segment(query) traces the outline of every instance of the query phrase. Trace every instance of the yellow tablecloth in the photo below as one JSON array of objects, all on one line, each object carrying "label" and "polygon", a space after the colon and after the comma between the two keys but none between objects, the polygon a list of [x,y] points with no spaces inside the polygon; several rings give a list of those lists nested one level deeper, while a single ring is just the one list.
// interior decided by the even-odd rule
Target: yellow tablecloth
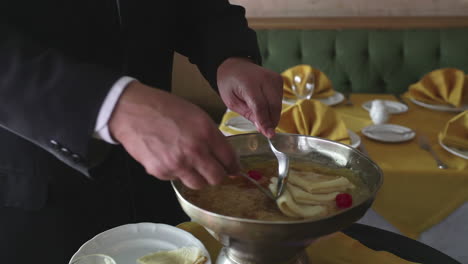
[{"label": "yellow tablecloth", "polygon": [[[397,143],[384,143],[369,139],[360,133],[360,129],[372,124],[369,114],[361,105],[367,101],[377,99],[397,100],[391,95],[377,94],[354,94],[350,97],[354,104],[353,106],[337,105],[333,107],[341,116],[348,128],[358,133],[370,156],[381,168],[384,173],[384,183],[372,208],[404,234],[412,238],[418,238],[421,233],[440,222],[461,205],[468,201],[468,161],[452,154],[443,149],[438,143],[437,136],[444,126],[457,113],[431,110],[409,103],[409,110],[404,113],[391,115],[388,123],[402,125],[416,130],[417,134],[425,134],[429,139],[432,147],[439,156],[450,168],[445,170],[438,169],[435,162],[429,153],[419,148],[416,138],[407,142]],[[230,112],[223,117],[223,123],[236,114]],[[230,130],[222,125],[219,127],[224,131]]]},{"label": "yellow tablecloth", "polygon": [[409,237],[416,238],[424,231],[440,222],[461,205],[468,201],[468,161],[447,152],[439,144],[437,138],[438,133],[442,130],[446,122],[457,114],[450,112],[442,112],[424,108],[410,103],[408,112],[392,115],[388,122],[408,127],[414,130],[419,134],[425,134],[429,139],[434,150],[445,163],[449,165],[450,169],[444,170],[438,169],[435,162],[429,153],[419,148],[416,138],[410,141],[401,143],[384,143],[368,139],[359,132],[362,128],[372,123],[367,112],[360,106],[366,101],[376,99],[396,100],[393,96],[378,94],[354,94],[350,97],[355,106],[338,105],[334,107],[341,115],[348,127],[359,134],[370,156],[382,169],[384,173],[384,183],[372,208],[403,233]]},{"label": "yellow tablecloth", "polygon": [[[407,264],[414,263],[402,259],[397,256],[385,251],[375,251],[366,247],[358,241],[340,232],[339,232],[320,239],[307,248],[307,254],[312,263],[329,264]],[[212,262],[213,264],[216,259],[222,246],[218,241],[217,241],[201,226],[193,222],[186,222],[176,226],[191,233],[203,243],[210,254]]]}]

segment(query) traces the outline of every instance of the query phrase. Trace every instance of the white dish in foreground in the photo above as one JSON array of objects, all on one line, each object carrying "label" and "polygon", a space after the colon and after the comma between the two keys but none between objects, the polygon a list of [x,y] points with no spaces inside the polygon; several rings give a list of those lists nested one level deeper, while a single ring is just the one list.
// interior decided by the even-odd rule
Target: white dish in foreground
[{"label": "white dish in foreground", "polygon": [[388,142],[392,143],[408,141],[414,138],[416,133],[409,128],[402,126],[391,124],[383,124],[379,125],[374,125],[368,126],[362,129],[362,133],[366,136],[372,139],[384,142]]},{"label": "white dish in foreground", "polygon": [[468,159],[468,149],[461,149],[450,147],[446,145],[440,140],[439,139],[439,144],[447,151],[454,155],[458,156],[465,159]]},{"label": "white dish in foreground", "polygon": [[190,233],[176,227],[164,224],[146,223],[138,223],[124,225],[102,232],[81,246],[79,250],[71,257],[70,263],[81,256],[93,254],[103,254],[112,257],[117,264],[136,264],[137,259],[151,253],[166,250],[174,250],[178,248],[192,246],[200,248],[208,259],[207,264],[211,264],[209,253],[201,242]]},{"label": "white dish in foreground", "polygon": [[[384,103],[390,114],[396,114],[403,113],[407,111],[408,111],[408,106],[399,102],[388,100],[382,100]],[[373,99],[362,104],[362,106],[365,110],[370,111],[372,105]]]},{"label": "white dish in foreground", "polygon": [[[326,98],[321,98],[317,99],[313,98],[312,99],[320,101],[325,104],[331,106],[341,103],[345,98],[343,94],[339,92],[335,91],[335,92],[333,95]],[[288,104],[293,104],[297,101],[294,99],[284,98],[283,101],[283,103]]]},{"label": "white dish in foreground", "polygon": [[425,103],[414,99],[410,98],[411,101],[417,105],[430,109],[440,111],[459,112],[461,112],[467,110],[468,110],[468,105],[464,105],[459,108],[449,105],[438,105]]}]

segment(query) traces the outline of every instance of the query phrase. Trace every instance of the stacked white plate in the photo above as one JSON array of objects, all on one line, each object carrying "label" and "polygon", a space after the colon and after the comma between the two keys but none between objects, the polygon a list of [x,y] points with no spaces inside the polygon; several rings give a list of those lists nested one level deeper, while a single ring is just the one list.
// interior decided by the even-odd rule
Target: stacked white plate
[{"label": "stacked white plate", "polygon": [[103,232],[102,232],[81,246],[71,259],[70,264],[78,258],[86,255],[97,254],[105,255],[110,257],[118,264],[135,264],[138,259],[146,255],[160,251],[173,250],[183,247],[187,247],[192,246],[200,248],[208,259],[207,264],[211,264],[209,253],[204,246],[201,241],[188,232],[176,227],[164,224],[150,223],[125,224]]}]

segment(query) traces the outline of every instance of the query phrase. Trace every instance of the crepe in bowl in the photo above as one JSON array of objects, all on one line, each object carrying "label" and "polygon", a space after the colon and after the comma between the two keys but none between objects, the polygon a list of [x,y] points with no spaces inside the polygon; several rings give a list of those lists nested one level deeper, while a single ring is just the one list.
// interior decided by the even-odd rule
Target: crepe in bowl
[{"label": "crepe in bowl", "polygon": [[[291,170],[288,177],[288,181],[283,195],[278,198],[276,202],[278,207],[282,213],[290,217],[307,218],[311,218],[324,216],[328,214],[331,206],[334,206],[335,199],[338,194],[347,190],[356,188],[346,177],[325,175],[308,172],[303,172]],[[269,186],[270,191],[275,194],[277,191],[277,177],[272,177]]]}]

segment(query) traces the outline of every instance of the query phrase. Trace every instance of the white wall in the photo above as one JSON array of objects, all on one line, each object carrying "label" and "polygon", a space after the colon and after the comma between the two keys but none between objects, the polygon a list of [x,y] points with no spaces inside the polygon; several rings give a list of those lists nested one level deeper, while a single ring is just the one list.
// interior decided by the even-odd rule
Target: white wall
[{"label": "white wall", "polygon": [[468,0],[229,0],[233,4],[238,4],[244,6],[247,10],[247,17],[273,17],[296,16],[468,16]]}]

